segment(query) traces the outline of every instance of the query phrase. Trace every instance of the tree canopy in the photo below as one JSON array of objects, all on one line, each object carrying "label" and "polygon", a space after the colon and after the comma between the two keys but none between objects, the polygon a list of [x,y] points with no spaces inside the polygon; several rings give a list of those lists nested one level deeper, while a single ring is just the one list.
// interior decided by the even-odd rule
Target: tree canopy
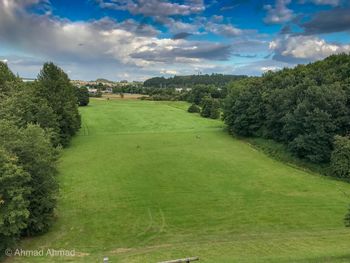
[{"label": "tree canopy", "polygon": [[69,143],[70,139],[78,130],[81,124],[80,116],[78,110],[78,105],[75,88],[71,84],[67,74],[53,63],[45,63],[41,71],[38,76],[38,88],[39,96],[46,99],[49,105],[57,116],[60,133],[59,132],[60,139],[60,143],[65,146]]},{"label": "tree canopy", "polygon": [[74,89],[71,85],[67,75],[59,68],[52,63],[45,64],[39,76],[39,80],[32,83],[24,83],[11,72],[5,63],[0,62],[0,193],[0,252],[1,256],[4,249],[13,246],[18,238],[23,235],[30,236],[46,232],[52,224],[58,191],[57,172],[56,166],[61,146],[67,146],[70,139],[80,127],[80,116],[78,112],[78,99]]},{"label": "tree canopy", "polygon": [[276,72],[268,72],[263,77],[245,79],[234,83],[229,89],[228,96],[225,100],[224,107],[224,119],[230,130],[238,135],[270,138],[286,144],[292,153],[309,161],[319,163],[329,162],[333,146],[334,135],[345,135],[349,133],[350,129],[350,55],[341,54],[331,56],[324,60],[306,65],[300,65],[293,69],[286,69]]}]

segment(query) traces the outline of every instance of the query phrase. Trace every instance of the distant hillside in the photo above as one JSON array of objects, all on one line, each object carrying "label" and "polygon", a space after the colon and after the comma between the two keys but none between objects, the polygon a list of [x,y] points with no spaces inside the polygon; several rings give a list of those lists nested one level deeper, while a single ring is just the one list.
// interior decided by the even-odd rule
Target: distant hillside
[{"label": "distant hillside", "polygon": [[179,76],[169,77],[171,78],[157,77],[151,78],[145,81],[144,84],[145,87],[182,87],[191,86],[195,85],[200,84],[208,85],[223,86],[232,81],[233,81],[247,77],[243,75],[233,75],[213,74],[209,75],[207,74],[205,75],[197,75]]},{"label": "distant hillside", "polygon": [[106,79],[100,78],[95,81],[98,83],[112,83],[114,82]]}]

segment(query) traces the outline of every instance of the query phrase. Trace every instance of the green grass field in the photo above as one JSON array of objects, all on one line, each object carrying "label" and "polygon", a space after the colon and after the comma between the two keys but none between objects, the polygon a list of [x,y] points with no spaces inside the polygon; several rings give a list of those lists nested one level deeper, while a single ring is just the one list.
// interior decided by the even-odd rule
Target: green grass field
[{"label": "green grass field", "polygon": [[220,263],[247,262],[350,262],[350,229],[344,228],[343,219],[349,203],[350,184],[302,171],[274,160],[226,133],[221,121],[205,119],[186,112],[187,103],[116,100],[92,100],[89,106],[81,109],[83,124],[80,134],[73,139],[71,147],[65,149],[59,164],[61,189],[56,222],[49,234],[23,241],[21,245],[26,249],[76,249],[76,257],[12,257],[5,262],[101,262],[104,256],[108,256],[111,263],[154,262],[198,255],[202,262]]}]

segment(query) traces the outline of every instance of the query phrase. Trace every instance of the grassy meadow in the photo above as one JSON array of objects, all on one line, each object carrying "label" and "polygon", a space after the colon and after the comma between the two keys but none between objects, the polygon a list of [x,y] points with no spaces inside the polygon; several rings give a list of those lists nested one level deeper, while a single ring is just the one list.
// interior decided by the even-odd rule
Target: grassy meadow
[{"label": "grassy meadow", "polygon": [[344,228],[343,219],[349,203],[350,184],[308,173],[274,160],[249,145],[226,134],[222,121],[206,119],[186,112],[188,104],[180,102],[158,102],[131,100],[111,100],[95,99],[86,107],[81,108],[83,124],[79,134],[74,138],[70,147],[64,150],[59,164],[61,189],[56,222],[50,232],[42,236],[24,240],[20,245],[26,249],[76,249],[76,257],[11,257],[5,262],[100,262],[107,255],[112,263],[155,262],[191,256],[199,256],[202,262],[213,263],[252,262],[350,262],[350,229]]}]

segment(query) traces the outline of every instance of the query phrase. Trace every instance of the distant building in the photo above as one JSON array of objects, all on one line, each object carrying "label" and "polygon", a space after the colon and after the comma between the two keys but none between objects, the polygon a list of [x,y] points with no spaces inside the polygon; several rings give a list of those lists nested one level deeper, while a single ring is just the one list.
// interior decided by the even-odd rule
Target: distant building
[{"label": "distant building", "polygon": [[109,82],[97,80],[98,81],[91,81],[75,80],[71,80],[71,83],[75,86],[79,87],[86,86],[90,86],[94,87],[99,86],[100,88],[105,87],[108,89],[107,93],[112,93],[113,86],[114,87],[123,87],[132,85],[133,86],[142,86],[143,84],[143,82],[139,81],[138,83],[137,81],[129,82],[127,80],[119,81],[121,82],[117,82],[107,81]]},{"label": "distant building", "polygon": [[37,79],[29,78],[21,78],[23,82],[32,82],[36,80]]},{"label": "distant building", "polygon": [[113,89],[111,87],[107,87],[104,92],[105,93],[113,93]]},{"label": "distant building", "polygon": [[175,88],[175,90],[176,92],[189,91],[192,89],[190,88]]},{"label": "distant building", "polygon": [[96,95],[98,93],[98,89],[90,88],[88,89],[89,95]]}]

